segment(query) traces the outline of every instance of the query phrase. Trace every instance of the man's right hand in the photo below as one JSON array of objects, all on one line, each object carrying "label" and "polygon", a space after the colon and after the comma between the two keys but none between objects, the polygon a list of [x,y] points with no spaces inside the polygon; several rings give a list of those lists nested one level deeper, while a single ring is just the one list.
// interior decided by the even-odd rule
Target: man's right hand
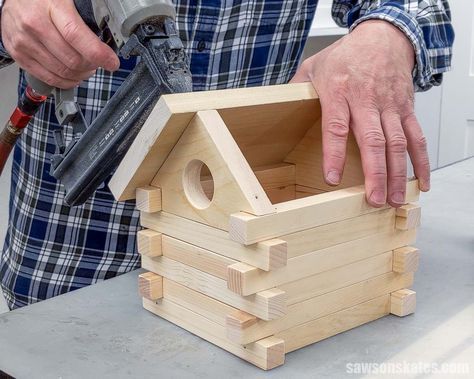
[{"label": "man's right hand", "polygon": [[64,89],[75,87],[83,80],[87,79],[93,75],[98,67],[102,67],[109,71],[116,71],[120,64],[118,57],[111,48],[102,42],[85,24],[76,9],[73,0],[6,0],[1,15],[1,29],[3,43],[7,51],[18,64],[22,68],[38,79],[52,86]]}]

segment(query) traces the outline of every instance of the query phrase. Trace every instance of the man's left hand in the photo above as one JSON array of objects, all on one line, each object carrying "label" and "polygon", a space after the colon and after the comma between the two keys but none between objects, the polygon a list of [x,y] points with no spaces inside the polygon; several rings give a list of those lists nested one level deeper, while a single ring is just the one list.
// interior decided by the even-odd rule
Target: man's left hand
[{"label": "man's left hand", "polygon": [[304,61],[291,82],[312,82],[320,98],[322,109],[323,153],[323,171],[327,184],[336,185],[340,183],[345,162],[348,132],[351,129],[359,146],[365,179],[366,197],[371,206],[380,207],[387,203],[395,207],[400,207],[405,201],[407,169],[406,152],[408,151],[422,192],[430,189],[430,169],[426,141],[414,112],[414,93],[412,76],[415,60],[413,47],[407,37],[397,28],[386,21],[370,20],[360,24],[349,34],[319,53]]}]

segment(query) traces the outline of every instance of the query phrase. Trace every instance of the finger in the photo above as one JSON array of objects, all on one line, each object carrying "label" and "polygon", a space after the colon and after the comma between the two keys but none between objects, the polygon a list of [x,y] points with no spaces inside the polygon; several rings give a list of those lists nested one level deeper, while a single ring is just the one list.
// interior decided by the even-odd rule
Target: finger
[{"label": "finger", "polygon": [[77,82],[87,79],[95,73],[95,71],[90,71],[82,72],[71,69],[61,62],[47,50],[47,49],[41,42],[37,41],[33,41],[33,42],[28,50],[33,57],[44,67],[49,70],[53,72],[59,77],[72,81]]},{"label": "finger", "polygon": [[25,56],[25,58],[22,62],[18,61],[18,64],[25,70],[29,73],[36,78],[53,87],[64,89],[68,89],[76,87],[80,84],[80,82],[67,79],[61,77],[57,75],[53,72],[43,67],[34,57],[30,56]]},{"label": "finger", "polygon": [[380,207],[386,204],[387,180],[387,174],[385,145],[386,141],[384,135],[381,124],[380,115],[376,109],[371,109],[355,104],[350,104],[352,129],[359,147],[361,154],[362,165],[365,177],[365,185],[367,200],[369,204],[375,207]]},{"label": "finger", "polygon": [[394,207],[399,207],[405,204],[406,185],[407,177],[407,141],[401,124],[400,117],[395,112],[383,112],[381,118],[383,130],[386,140],[386,156],[388,176],[388,194],[387,199],[390,205]]},{"label": "finger", "polygon": [[77,11],[72,1],[53,1],[50,10],[51,20],[65,40],[69,44],[85,59],[90,62],[106,69],[106,70],[113,71],[117,70],[120,64],[119,59],[112,49],[101,41],[88,27],[84,22]]},{"label": "finger", "polygon": [[419,181],[420,190],[426,192],[430,190],[430,166],[426,139],[414,113],[412,113],[403,119],[402,120],[402,125],[404,129],[404,132],[407,138],[407,147],[414,169],[415,174]]},{"label": "finger", "polygon": [[50,29],[51,31],[48,37],[42,40],[42,42],[46,49],[58,60],[70,69],[81,72],[89,72],[97,69],[99,66],[86,60],[73,48],[66,41],[53,24],[50,24]]},{"label": "finger", "polygon": [[341,181],[346,159],[347,141],[349,132],[350,114],[349,107],[345,98],[338,98],[330,95],[328,98],[321,98],[322,116],[322,135],[323,157],[323,169],[326,183],[330,185],[339,185]]}]

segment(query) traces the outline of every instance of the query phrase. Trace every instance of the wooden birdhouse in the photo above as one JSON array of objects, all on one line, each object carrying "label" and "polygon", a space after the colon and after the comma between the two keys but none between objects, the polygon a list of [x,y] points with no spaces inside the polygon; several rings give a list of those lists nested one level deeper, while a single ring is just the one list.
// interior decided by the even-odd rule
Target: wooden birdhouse
[{"label": "wooden birdhouse", "polygon": [[409,245],[414,243],[421,210],[416,204],[419,194],[417,181],[407,181],[406,206],[396,210],[388,206],[378,209],[370,207],[365,200],[364,181],[358,148],[353,138],[349,138],[345,172],[341,185],[332,188],[325,183],[322,173],[321,108],[311,84],[288,85],[162,96],[109,184],[117,200],[135,199],[144,229],[138,233],[138,249],[142,257],[142,265],[148,272],[139,276],[139,289],[146,309],[264,369],[269,369],[284,364],[285,354],[391,313],[400,316],[412,313],[415,307],[415,293],[410,290],[418,263],[418,250]]}]

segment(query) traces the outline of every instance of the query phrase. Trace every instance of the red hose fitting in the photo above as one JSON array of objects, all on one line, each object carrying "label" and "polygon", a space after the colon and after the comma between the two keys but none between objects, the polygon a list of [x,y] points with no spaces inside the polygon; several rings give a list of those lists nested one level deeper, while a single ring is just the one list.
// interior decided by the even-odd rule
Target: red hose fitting
[{"label": "red hose fitting", "polygon": [[31,115],[26,114],[23,112],[17,107],[14,111],[10,118],[10,121],[13,127],[18,129],[22,129],[26,127],[30,121],[32,117]]}]

